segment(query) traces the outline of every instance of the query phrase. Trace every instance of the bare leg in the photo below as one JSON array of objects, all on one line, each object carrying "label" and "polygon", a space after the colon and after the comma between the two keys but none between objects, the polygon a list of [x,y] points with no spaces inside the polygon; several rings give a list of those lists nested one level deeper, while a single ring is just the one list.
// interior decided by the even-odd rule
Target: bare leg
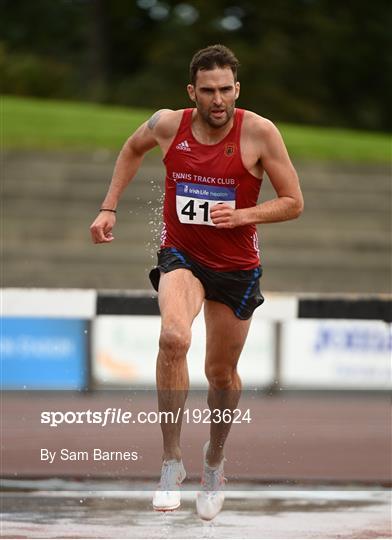
[{"label": "bare leg", "polygon": [[[237,407],[241,392],[241,381],[236,369],[237,364],[249,330],[251,319],[245,321],[237,318],[228,306],[214,301],[206,301],[204,312],[205,316],[207,340],[205,370],[209,382],[208,403],[211,412],[215,409],[222,411],[226,409],[232,411]],[[223,457],[223,448],[231,427],[231,422],[221,422],[217,423],[211,422],[210,427],[210,444],[206,456],[207,463],[213,467],[219,465]]]},{"label": "bare leg", "polygon": [[181,410],[177,423],[173,422],[161,422],[161,428],[163,436],[163,460],[181,459],[180,438],[183,411],[189,387],[189,380],[186,359],[186,355],[191,343],[191,326],[194,319],[200,311],[204,298],[204,289],[200,281],[187,269],[178,269],[165,274],[161,274],[158,296],[159,305],[161,313],[161,330],[156,372],[159,411],[172,412],[175,419],[178,410]]}]

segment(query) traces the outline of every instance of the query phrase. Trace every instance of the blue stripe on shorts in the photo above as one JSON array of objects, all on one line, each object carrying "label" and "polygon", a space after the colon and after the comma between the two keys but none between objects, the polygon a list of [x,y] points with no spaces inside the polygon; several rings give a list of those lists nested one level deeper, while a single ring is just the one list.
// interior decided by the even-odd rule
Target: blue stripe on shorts
[{"label": "blue stripe on shorts", "polygon": [[241,301],[240,306],[236,309],[235,313],[238,317],[246,305],[246,303],[249,297],[253,287],[260,276],[260,272],[259,268],[255,268],[253,274],[253,279],[249,285]]},{"label": "blue stripe on shorts", "polygon": [[191,268],[191,266],[186,260],[184,257],[176,248],[172,247],[170,248],[169,248],[171,253],[173,253],[187,268]]}]

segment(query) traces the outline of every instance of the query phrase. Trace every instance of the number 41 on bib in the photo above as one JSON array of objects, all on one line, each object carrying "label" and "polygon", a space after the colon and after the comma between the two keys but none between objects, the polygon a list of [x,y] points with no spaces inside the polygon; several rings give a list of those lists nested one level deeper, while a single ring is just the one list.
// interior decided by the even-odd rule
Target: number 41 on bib
[{"label": "number 41 on bib", "polygon": [[188,224],[209,225],[214,226],[210,217],[210,210],[213,205],[220,203],[226,203],[235,209],[235,188],[208,186],[206,187],[199,184],[185,183],[176,183],[176,208],[179,221],[184,224]]}]

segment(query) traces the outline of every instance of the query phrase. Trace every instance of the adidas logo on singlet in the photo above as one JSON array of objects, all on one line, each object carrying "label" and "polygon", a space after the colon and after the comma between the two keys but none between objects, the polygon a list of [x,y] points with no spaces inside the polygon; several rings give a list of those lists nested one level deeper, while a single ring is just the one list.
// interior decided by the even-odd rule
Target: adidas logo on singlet
[{"label": "adidas logo on singlet", "polygon": [[191,151],[191,148],[190,148],[187,140],[185,140],[176,145],[176,149],[189,152]]}]

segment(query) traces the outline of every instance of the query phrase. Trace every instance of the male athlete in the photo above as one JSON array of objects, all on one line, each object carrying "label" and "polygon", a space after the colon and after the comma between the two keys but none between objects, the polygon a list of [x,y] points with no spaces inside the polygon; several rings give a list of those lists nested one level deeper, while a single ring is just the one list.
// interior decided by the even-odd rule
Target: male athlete
[{"label": "male athlete", "polygon": [[[206,347],[205,372],[209,383],[208,404],[211,411],[235,410],[239,401],[241,384],[236,368],[249,329],[252,313],[264,301],[258,285],[261,272],[256,225],[294,219],[302,213],[303,200],[297,175],[278,130],[270,121],[252,112],[235,108],[240,89],[237,79],[238,62],[232,51],[221,45],[214,45],[198,51],[191,61],[188,94],[195,107],[176,111],[165,109],[158,111],[126,141],[119,155],[110,186],[99,213],[91,227],[92,240],[96,243],[112,242],[116,206],[123,191],[135,175],[146,152],[159,145],[163,153],[166,175],[163,226],[157,267],[150,272],[150,279],[157,292],[162,321],[156,372],[159,410],[167,411],[183,410],[189,385],[186,357],[191,341],[192,323],[203,305],[206,328]],[[222,508],[224,498],[223,483],[224,445],[232,424],[223,421],[210,423],[210,438],[204,447],[202,489],[197,495],[196,505],[199,516],[207,520],[213,519]],[[163,460],[160,485],[153,498],[153,508],[161,511],[174,510],[180,506],[179,486],[186,474],[182,462],[180,444],[181,418],[179,423],[162,423],[163,445]],[[276,198],[257,205],[260,186],[265,171],[276,192]]]}]

